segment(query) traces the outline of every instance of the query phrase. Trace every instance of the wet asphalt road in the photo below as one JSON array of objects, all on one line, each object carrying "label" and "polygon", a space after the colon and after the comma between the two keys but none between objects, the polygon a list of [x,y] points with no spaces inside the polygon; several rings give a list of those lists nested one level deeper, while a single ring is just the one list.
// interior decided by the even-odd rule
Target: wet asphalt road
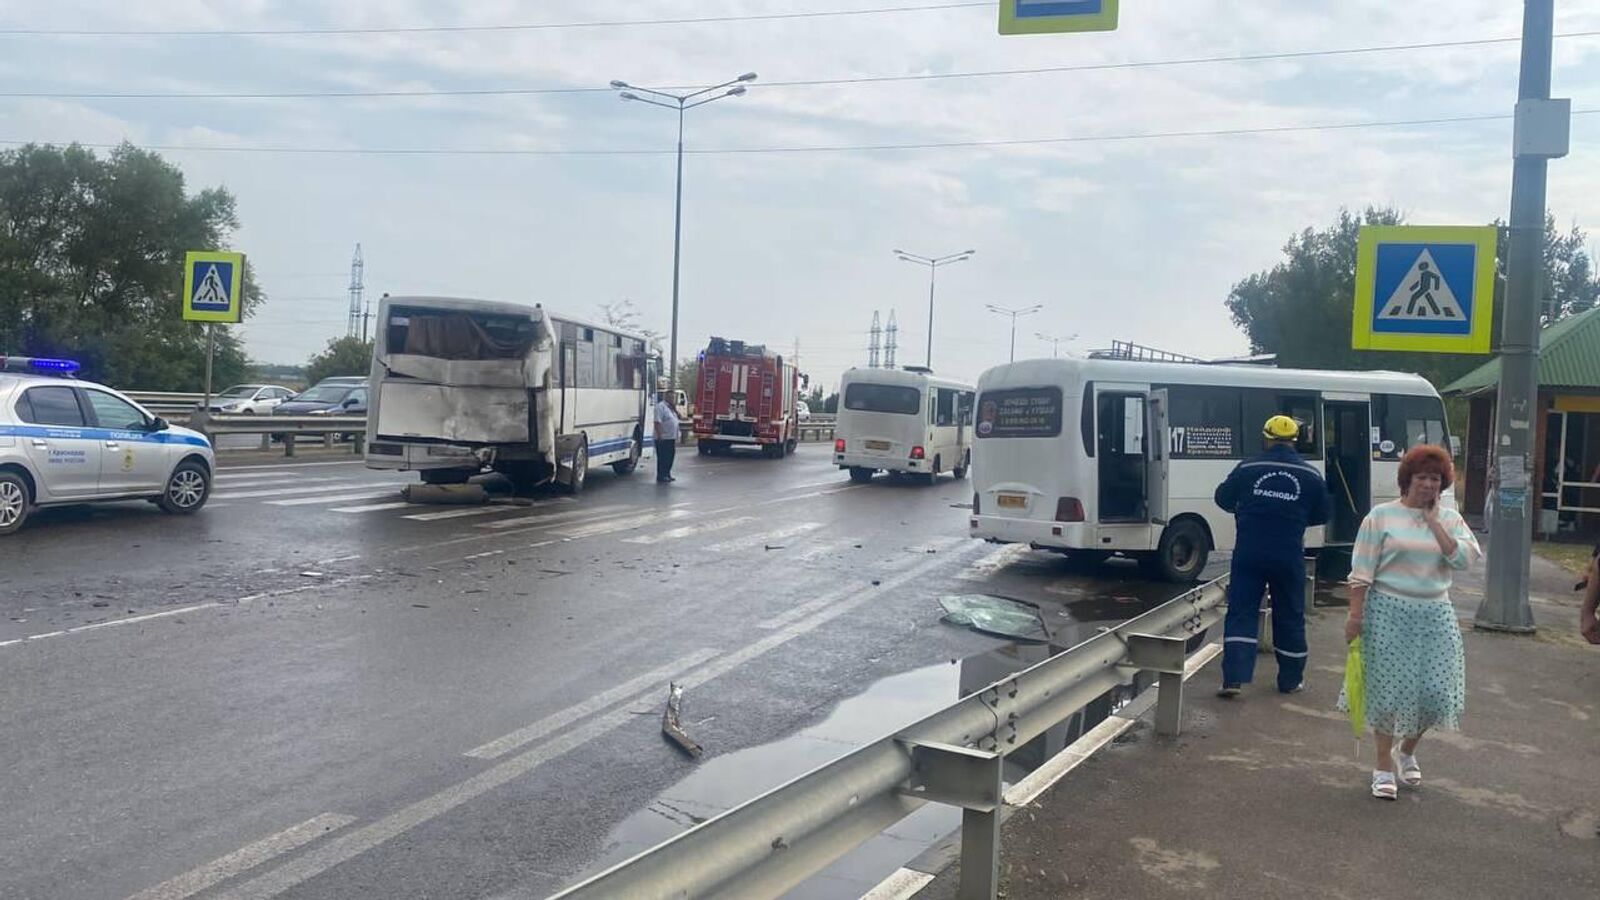
[{"label": "wet asphalt road", "polygon": [[[1038,602],[1058,644],[1174,595],[1173,586],[1146,583],[1125,566],[1078,574],[1060,557],[966,539],[967,482],[850,484],[815,444],[787,460],[681,456],[675,485],[596,472],[583,496],[468,508],[405,506],[395,492],[412,478],[373,472],[341,457],[224,468],[202,514],[173,519],[142,503],[46,512],[0,545],[0,751],[0,895],[8,898],[541,897],[662,832],[637,823],[663,813],[669,832],[786,780],[784,766],[806,768],[953,700],[962,686],[938,669],[1004,643],[939,622],[938,594],[984,590]],[[923,848],[910,838],[798,893],[839,897],[868,885]],[[661,740],[658,719],[669,679],[688,684],[685,723],[708,755],[693,763]],[[722,797],[706,798],[702,812],[656,800],[719,759]]]}]

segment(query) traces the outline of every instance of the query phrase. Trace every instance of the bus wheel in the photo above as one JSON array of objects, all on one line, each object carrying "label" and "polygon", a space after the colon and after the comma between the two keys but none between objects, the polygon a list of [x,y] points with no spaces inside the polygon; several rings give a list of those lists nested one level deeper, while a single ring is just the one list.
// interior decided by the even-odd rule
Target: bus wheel
[{"label": "bus wheel", "polygon": [[970,450],[964,454],[962,463],[952,469],[952,474],[955,479],[960,480],[965,478],[970,466]]},{"label": "bus wheel", "polygon": [[628,458],[614,462],[610,464],[617,475],[630,475],[638,466],[641,456],[641,443],[637,431],[632,441],[631,449]]},{"label": "bus wheel", "polygon": [[924,474],[923,479],[926,484],[931,485],[935,484],[941,471],[941,457],[935,456],[932,462],[930,471]]},{"label": "bus wheel", "polygon": [[1183,519],[1168,526],[1163,533],[1155,554],[1145,558],[1146,568],[1153,575],[1167,581],[1179,583],[1189,583],[1198,580],[1207,563],[1211,546],[1204,529],[1199,523],[1191,519]]},{"label": "bus wheel", "polygon": [[858,484],[870,482],[875,474],[873,470],[865,467],[850,467],[849,472],[849,476],[851,481]]},{"label": "bus wheel", "polygon": [[588,454],[586,438],[581,438],[572,458],[572,465],[568,480],[565,486],[567,493],[575,495],[581,493],[585,485],[588,465]]}]

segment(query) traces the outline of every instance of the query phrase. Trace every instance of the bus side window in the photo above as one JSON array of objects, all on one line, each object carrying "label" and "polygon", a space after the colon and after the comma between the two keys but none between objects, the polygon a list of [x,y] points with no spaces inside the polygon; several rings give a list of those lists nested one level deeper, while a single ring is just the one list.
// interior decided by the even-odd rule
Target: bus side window
[{"label": "bus side window", "polygon": [[941,427],[947,427],[955,424],[955,400],[957,392],[949,389],[938,389],[936,393],[937,399],[936,403],[935,424]]}]

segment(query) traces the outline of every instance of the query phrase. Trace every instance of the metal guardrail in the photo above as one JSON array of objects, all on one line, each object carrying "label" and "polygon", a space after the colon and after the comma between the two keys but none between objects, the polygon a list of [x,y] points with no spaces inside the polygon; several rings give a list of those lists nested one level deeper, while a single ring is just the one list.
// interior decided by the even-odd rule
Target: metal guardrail
[{"label": "metal guardrail", "polygon": [[193,414],[197,412],[203,401],[203,395],[198,393],[125,391],[124,394],[152,412],[170,420],[175,424],[188,425]]},{"label": "metal guardrail", "polygon": [[777,897],[930,801],[963,808],[960,897],[964,900],[992,900],[997,894],[1003,758],[1122,682],[1129,669],[1158,673],[1157,732],[1178,734],[1187,638],[1199,634],[1220,619],[1227,581],[1226,577],[1201,586],[1028,669],[1008,677],[932,715],[727,812],[556,895],[561,900],[626,897],[632,898]]},{"label": "metal guardrail", "polygon": [[240,434],[260,434],[263,449],[269,449],[273,437],[281,437],[286,457],[294,457],[297,437],[316,436],[322,438],[323,446],[332,447],[337,436],[352,436],[351,453],[357,455],[363,452],[363,440],[367,426],[367,416],[303,416],[208,414],[195,410],[188,425],[214,441],[218,436]]}]

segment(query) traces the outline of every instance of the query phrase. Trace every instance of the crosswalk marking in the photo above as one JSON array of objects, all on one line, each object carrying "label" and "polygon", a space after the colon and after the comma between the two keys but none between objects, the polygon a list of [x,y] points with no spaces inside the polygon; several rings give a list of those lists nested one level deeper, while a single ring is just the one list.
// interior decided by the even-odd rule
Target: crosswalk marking
[{"label": "crosswalk marking", "polygon": [[372,490],[356,493],[350,493],[333,496],[316,496],[274,501],[266,501],[267,505],[282,507],[293,507],[335,503],[343,503],[392,497],[397,493],[393,489],[376,491]]},{"label": "crosswalk marking", "polygon": [[671,540],[675,540],[709,532],[718,531],[755,521],[753,515],[728,519],[715,520],[693,525],[687,525],[661,532],[625,539],[623,543],[642,544],[649,545]]},{"label": "crosswalk marking", "polygon": [[686,517],[692,514],[687,510],[669,510],[664,513],[653,513],[593,523],[556,532],[568,538],[582,538],[636,529],[661,522]]},{"label": "crosswalk marking", "polygon": [[573,510],[561,513],[541,513],[500,520],[490,523],[479,523],[478,528],[495,530],[519,527],[533,527],[542,524],[550,524],[569,521],[573,519],[587,517],[598,518],[610,513],[633,508],[623,505],[610,505],[578,510]]},{"label": "crosswalk marking", "polygon": [[408,508],[421,508],[424,504],[415,504],[403,501],[396,502],[380,503],[367,505],[331,508],[331,512],[346,514],[357,514]]},{"label": "crosswalk marking", "polygon": [[514,511],[516,507],[501,505],[486,505],[482,506],[454,509],[437,512],[407,515],[402,518],[417,521],[434,521],[497,514]]},{"label": "crosswalk marking", "polygon": [[816,522],[803,522],[775,530],[743,536],[707,546],[707,550],[713,552],[724,552],[764,545],[771,542],[796,537],[824,527],[824,523]]},{"label": "crosswalk marking", "polygon": [[330,493],[364,487],[373,488],[386,487],[381,483],[354,481],[340,481],[302,488],[281,488],[239,491],[227,491],[214,495],[218,499],[242,499],[266,497],[274,497],[297,494]]},{"label": "crosswalk marking", "polygon": [[315,484],[333,482],[341,479],[330,477],[312,477],[294,476],[287,473],[275,473],[267,476],[215,476],[213,480],[219,487],[224,486],[234,488],[249,488],[289,484]]}]

